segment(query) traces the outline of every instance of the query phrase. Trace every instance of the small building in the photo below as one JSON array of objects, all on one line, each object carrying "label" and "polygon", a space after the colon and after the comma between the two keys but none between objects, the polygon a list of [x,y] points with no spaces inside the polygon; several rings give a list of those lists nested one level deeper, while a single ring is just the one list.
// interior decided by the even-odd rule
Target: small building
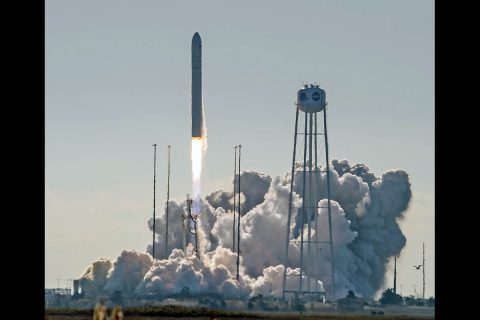
[{"label": "small building", "polygon": [[354,294],[352,290],[348,291],[347,296],[343,298],[337,300],[337,309],[340,311],[353,312],[358,311],[363,309],[364,301],[363,299],[354,296]]}]

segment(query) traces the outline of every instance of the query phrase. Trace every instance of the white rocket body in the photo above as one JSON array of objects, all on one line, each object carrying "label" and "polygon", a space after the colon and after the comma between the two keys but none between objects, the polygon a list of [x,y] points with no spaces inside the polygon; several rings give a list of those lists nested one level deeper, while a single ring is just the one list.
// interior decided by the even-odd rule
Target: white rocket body
[{"label": "white rocket body", "polygon": [[192,104],[191,108],[192,114],[192,137],[198,138],[202,138],[204,136],[203,119],[202,92],[202,47],[200,35],[196,32],[192,39],[192,45],[191,49],[192,55],[192,93],[191,91],[192,99]]}]

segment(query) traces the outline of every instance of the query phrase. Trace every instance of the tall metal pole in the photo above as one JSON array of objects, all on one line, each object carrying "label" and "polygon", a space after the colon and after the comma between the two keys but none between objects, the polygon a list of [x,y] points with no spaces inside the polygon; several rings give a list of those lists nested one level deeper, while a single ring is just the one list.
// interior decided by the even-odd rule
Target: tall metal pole
[{"label": "tall metal pole", "polygon": [[[305,194],[305,197],[307,204],[307,261],[306,270],[311,274],[310,270],[311,268],[311,220],[313,208],[312,197],[312,192],[313,188],[312,183],[312,161],[313,159],[312,154],[313,150],[312,145],[313,117],[313,113],[310,113],[309,122],[309,159],[308,163],[309,171],[308,178],[309,182],[308,199]],[[310,278],[307,282],[307,291],[310,291]]]},{"label": "tall metal pole", "polygon": [[194,218],[193,220],[193,216],[191,213],[191,217],[194,223],[194,227],[195,243],[195,253],[197,258],[200,259],[200,256],[198,248],[198,241],[199,243],[198,234],[197,221],[197,217],[198,217],[196,213],[194,213]]},{"label": "tall metal pole", "polygon": [[[367,293],[367,279],[365,276],[364,281],[364,299],[366,299]],[[364,243],[364,264],[366,264],[366,252],[367,250],[366,243]]]},{"label": "tall metal pole", "polygon": [[396,281],[397,274],[396,265],[396,259],[398,258],[394,257],[394,283],[393,290],[395,295],[397,293],[396,288],[397,288]]},{"label": "tall metal pole", "polygon": [[[317,137],[318,133],[317,128],[317,119],[318,113],[314,113],[314,155],[315,159],[314,166],[314,187],[313,192],[314,196],[313,199],[313,203],[314,211],[313,211],[315,223],[315,235],[314,239],[315,243],[314,266],[314,270],[316,277],[314,278],[318,278],[318,272],[317,268],[318,268],[317,262],[318,258],[318,249],[319,251],[318,244],[319,239],[318,236],[318,211],[317,188],[318,183],[317,156]],[[318,291],[318,281],[315,281],[315,291]]]},{"label": "tall metal pole", "polygon": [[301,230],[300,251],[300,265],[299,286],[299,290],[300,294],[302,291],[303,261],[303,254],[304,232],[304,222],[305,202],[306,174],[306,170],[307,148],[307,126],[308,114],[309,113],[305,112],[304,135],[304,151],[303,174],[303,184],[302,195],[303,197],[302,202],[301,219],[300,226]]},{"label": "tall metal pole", "polygon": [[234,182],[233,201],[233,232],[232,251],[235,252],[235,238],[236,232],[235,234],[236,222],[236,212],[235,214],[236,208],[236,194],[237,176],[236,172],[237,166],[237,150],[238,146],[236,146],[234,147],[235,151],[235,157]]},{"label": "tall metal pole", "polygon": [[283,284],[282,299],[284,300],[285,296],[286,282],[287,262],[288,258],[288,253],[290,238],[290,230],[291,216],[292,204],[293,188],[295,168],[296,149],[297,137],[298,121],[299,109],[297,106],[296,111],[295,124],[294,141],[293,156],[291,174],[290,189],[289,202],[287,222],[286,228],[287,230],[285,251],[284,266]]},{"label": "tall metal pole", "polygon": [[331,255],[331,272],[332,280],[331,278],[332,284],[331,282],[332,300],[333,300],[335,296],[334,289],[335,291],[334,282],[334,262],[333,241],[332,232],[331,213],[330,190],[330,185],[329,162],[329,151],[328,146],[327,123],[327,109],[325,106],[324,113],[324,132],[326,160],[326,166],[327,188],[328,214],[329,230],[330,253]]},{"label": "tall metal pole", "polygon": [[238,158],[238,209],[238,213],[239,217],[238,217],[237,238],[237,273],[236,277],[238,282],[239,280],[239,267],[240,247],[240,232],[241,212],[241,204],[240,199],[241,187],[240,183],[241,177],[241,169],[240,165],[241,159],[241,151],[242,145],[238,145],[238,151],[239,149]]},{"label": "tall metal pole", "polygon": [[187,213],[182,213],[182,221],[183,235],[182,239],[183,245],[183,249],[185,256],[187,252],[187,226],[190,231],[188,223],[189,224],[188,220],[191,210],[192,202],[192,198],[191,200],[188,193],[187,195],[186,203],[187,205]]},{"label": "tall metal pole", "polygon": [[168,166],[167,185],[167,192],[166,211],[166,226],[165,245],[165,257],[168,257],[168,231],[169,211],[169,198],[170,178],[170,155],[171,145],[168,145]]},{"label": "tall metal pole", "polygon": [[423,242],[422,244],[423,248],[423,260],[422,264],[423,274],[423,289],[422,298],[425,299],[425,249],[424,251],[425,246]]},{"label": "tall metal pole", "polygon": [[317,127],[317,117],[318,113],[315,113],[314,122],[314,134],[315,132],[314,139],[314,145],[315,151],[314,149],[315,163],[315,171],[318,165],[317,150],[317,134],[318,136]]},{"label": "tall metal pole", "polygon": [[156,178],[156,148],[157,144],[153,144],[154,148],[154,177],[153,196],[153,230],[152,249],[152,258],[155,259],[155,229],[156,225],[155,218],[156,220],[155,211],[155,202]]}]

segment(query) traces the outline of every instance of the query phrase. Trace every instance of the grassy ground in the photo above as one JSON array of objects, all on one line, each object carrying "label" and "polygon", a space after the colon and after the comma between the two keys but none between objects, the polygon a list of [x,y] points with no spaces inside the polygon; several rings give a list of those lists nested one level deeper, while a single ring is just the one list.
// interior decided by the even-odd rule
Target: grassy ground
[{"label": "grassy ground", "polygon": [[[410,316],[400,316],[380,315],[376,316],[374,315],[370,316],[356,315],[337,315],[307,316],[290,314],[286,314],[279,317],[276,315],[274,316],[254,318],[236,317],[180,317],[147,316],[149,317],[141,316],[125,316],[124,320],[173,320],[184,319],[188,320],[192,319],[211,320],[250,319],[289,319],[296,320],[294,319],[325,320],[375,320],[379,319],[386,320],[415,320],[434,319],[434,317]],[[77,316],[55,315],[46,315],[44,320],[92,320],[92,316]]]},{"label": "grassy ground", "polygon": [[[434,316],[402,315],[394,315],[390,314],[378,315],[327,314],[319,314],[292,312],[255,312],[224,310],[214,310],[203,308],[196,308],[176,306],[161,306],[163,307],[133,308],[124,308],[125,320],[143,320],[196,319],[214,320],[229,319],[284,319],[335,320],[347,319],[348,320],[374,320],[378,319],[389,320],[409,320],[434,319]],[[47,309],[45,315],[45,320],[92,320],[93,310],[57,309]]]}]

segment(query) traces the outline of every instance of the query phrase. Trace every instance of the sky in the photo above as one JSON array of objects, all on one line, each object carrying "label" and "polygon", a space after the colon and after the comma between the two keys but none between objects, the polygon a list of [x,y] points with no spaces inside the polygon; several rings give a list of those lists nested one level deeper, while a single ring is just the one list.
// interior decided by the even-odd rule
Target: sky
[{"label": "sky", "polygon": [[[233,175],[233,146],[242,144],[242,169],[283,176],[290,169],[293,143],[296,92],[306,82],[319,84],[326,92],[328,104],[328,130],[330,158],[365,164],[378,176],[389,169],[402,169],[409,172],[413,197],[401,225],[408,242],[397,262],[397,285],[404,295],[421,293],[422,275],[413,266],[421,263],[423,241],[426,255],[426,297],[434,296],[435,199],[434,175],[434,1],[353,1],[127,1],[123,0],[83,1],[46,0],[45,24],[45,288],[65,287],[68,279],[78,278],[92,261],[101,257],[116,258],[123,249],[145,250],[152,237],[146,224],[153,211],[153,144],[157,143],[157,210],[161,210],[166,197],[167,145],[172,144],[170,198],[181,201],[191,192],[190,138],[191,38],[196,31],[201,34],[203,54],[203,102],[208,130],[208,149],[202,182],[203,195],[221,188],[229,191]],[[388,276],[388,286],[393,286],[393,263]]]}]

